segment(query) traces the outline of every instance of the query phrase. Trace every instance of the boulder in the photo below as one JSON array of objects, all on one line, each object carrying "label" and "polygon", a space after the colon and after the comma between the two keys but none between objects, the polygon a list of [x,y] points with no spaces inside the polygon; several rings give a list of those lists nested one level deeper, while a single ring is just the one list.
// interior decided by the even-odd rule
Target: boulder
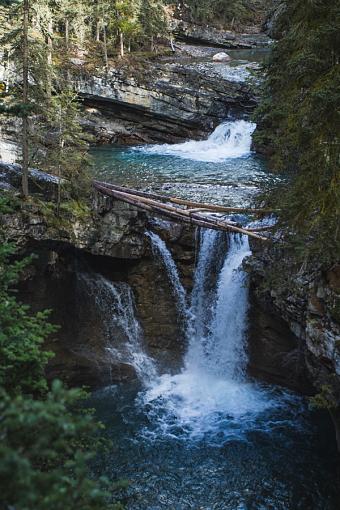
[{"label": "boulder", "polygon": [[219,52],[212,56],[213,61],[222,62],[230,61],[231,59],[231,58],[227,53],[223,52]]},{"label": "boulder", "polygon": [[[55,199],[57,192],[57,186],[59,181],[58,177],[39,170],[30,168],[28,177],[29,191],[31,193],[38,193],[43,195],[45,199],[50,200]],[[4,163],[0,161],[0,189],[7,190],[20,190],[22,177],[22,169],[21,165],[13,163]]]}]

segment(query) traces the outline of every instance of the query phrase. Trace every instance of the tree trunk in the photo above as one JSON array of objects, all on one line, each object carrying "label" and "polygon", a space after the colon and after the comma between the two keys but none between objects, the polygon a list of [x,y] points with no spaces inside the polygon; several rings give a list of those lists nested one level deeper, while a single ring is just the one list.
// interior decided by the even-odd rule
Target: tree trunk
[{"label": "tree trunk", "polygon": [[96,3],[95,17],[96,25],[96,42],[100,42],[100,31],[102,23],[101,24],[100,13],[100,9],[99,0],[97,0]]},{"label": "tree trunk", "polygon": [[103,27],[103,43],[104,57],[104,61],[106,69],[107,71],[108,67],[108,59],[107,44],[107,40],[106,27],[104,22]]},{"label": "tree trunk", "polygon": [[122,31],[119,32],[120,44],[120,57],[123,58],[124,56],[124,35]]},{"label": "tree trunk", "polygon": [[52,95],[52,73],[53,55],[53,41],[52,37],[53,31],[53,22],[52,17],[49,21],[48,25],[47,46],[48,47],[47,62],[49,68],[47,74],[47,95],[50,99]]},{"label": "tree trunk", "polygon": [[188,223],[207,228],[229,232],[229,231],[244,234],[250,237],[265,241],[269,241],[268,238],[260,236],[257,233],[230,223],[226,221],[220,221],[214,218],[196,214],[186,210],[163,204],[157,201],[126,193],[120,191],[116,191],[111,188],[106,187],[95,182],[94,187],[105,195],[112,196],[118,199],[146,210],[174,218],[181,222]]},{"label": "tree trunk", "polygon": [[65,142],[64,138],[62,136],[62,110],[60,106],[59,115],[59,154],[58,169],[58,173],[57,178],[58,176],[57,198],[57,216],[60,216],[61,196],[61,188],[62,184],[61,177],[62,172],[61,171],[61,164],[63,149],[64,151]]},{"label": "tree trunk", "polygon": [[151,36],[150,41],[150,47],[152,53],[154,50],[154,36]]},{"label": "tree trunk", "polygon": [[69,48],[69,20],[67,17],[65,20],[65,44],[67,51]]},{"label": "tree trunk", "polygon": [[28,198],[28,177],[29,155],[28,138],[29,124],[28,113],[26,109],[28,105],[28,89],[29,81],[28,58],[28,37],[29,15],[29,0],[24,0],[23,9],[23,24],[22,47],[22,51],[23,69],[22,73],[23,85],[23,89],[22,100],[24,109],[22,121],[22,192],[24,197]]}]

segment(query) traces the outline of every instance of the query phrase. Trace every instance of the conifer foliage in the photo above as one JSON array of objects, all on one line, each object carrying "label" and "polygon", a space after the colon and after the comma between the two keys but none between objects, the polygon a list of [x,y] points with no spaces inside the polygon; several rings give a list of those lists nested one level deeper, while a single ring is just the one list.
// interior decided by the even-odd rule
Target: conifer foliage
[{"label": "conifer foliage", "polygon": [[86,178],[86,168],[88,161],[86,153],[87,139],[80,126],[81,113],[70,70],[74,61],[85,55],[91,55],[97,68],[103,67],[107,72],[110,57],[122,57],[134,46],[155,50],[155,38],[167,36],[167,17],[161,0],[9,0],[3,3],[0,13],[1,41],[1,64],[4,69],[4,81],[0,95],[1,113],[11,115],[16,115],[22,119],[20,136],[22,151],[21,163],[23,168],[22,195],[28,197],[28,168],[34,166],[57,175],[60,179],[58,198],[58,210],[60,206],[63,177],[72,183],[72,190],[81,190]]},{"label": "conifer foliage", "polygon": [[[45,376],[45,367],[52,354],[44,349],[44,343],[48,335],[54,334],[57,328],[48,322],[48,310],[33,315],[28,306],[21,304],[16,298],[14,290],[20,275],[31,259],[13,261],[16,249],[6,241],[0,230],[0,437],[0,508],[22,510],[73,510],[78,507],[85,510],[120,509],[120,504],[110,504],[112,496],[107,489],[107,482],[103,479],[94,482],[90,477],[88,463],[100,446],[99,433],[102,426],[94,420],[90,412],[85,412],[83,402],[87,394],[81,389],[67,390],[60,381],[54,381],[50,387]],[[11,211],[8,198],[2,197],[0,201],[0,215]]]},{"label": "conifer foliage", "polygon": [[331,0],[293,0],[287,3],[287,10],[284,14],[287,25],[285,36],[275,45],[267,70],[264,99],[257,113],[258,127],[254,141],[270,155],[271,167],[278,171],[289,172],[291,178],[270,199],[281,207],[280,224],[295,237],[294,243],[303,257],[312,258],[328,264],[338,259],[340,251],[340,42],[340,4]]}]

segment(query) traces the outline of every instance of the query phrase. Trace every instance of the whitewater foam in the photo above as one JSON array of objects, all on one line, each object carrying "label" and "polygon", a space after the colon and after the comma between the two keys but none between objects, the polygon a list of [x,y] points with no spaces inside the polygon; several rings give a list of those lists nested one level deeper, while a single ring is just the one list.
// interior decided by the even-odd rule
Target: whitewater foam
[{"label": "whitewater foam", "polygon": [[191,307],[191,321],[188,334],[190,339],[183,370],[179,374],[173,375],[165,374],[154,380],[147,390],[139,395],[139,404],[147,413],[152,424],[156,427],[155,431],[149,428],[144,431],[148,435],[173,435],[179,438],[188,436],[195,440],[208,436],[211,441],[217,436],[229,437],[242,434],[251,427],[258,416],[273,405],[273,401],[260,386],[248,381],[245,375],[245,368],[247,359],[245,350],[248,301],[248,292],[246,284],[246,276],[241,267],[244,259],[250,252],[246,236],[228,235],[229,246],[214,291],[207,288],[210,282],[212,265],[218,264],[220,253],[219,247],[227,239],[216,232],[204,231],[196,271]]},{"label": "whitewater foam", "polygon": [[252,135],[256,126],[254,123],[242,120],[221,123],[206,140],[200,141],[190,141],[178,144],[166,144],[136,147],[131,150],[141,151],[146,154],[173,156],[197,161],[218,163],[230,159],[250,156],[251,152]]}]

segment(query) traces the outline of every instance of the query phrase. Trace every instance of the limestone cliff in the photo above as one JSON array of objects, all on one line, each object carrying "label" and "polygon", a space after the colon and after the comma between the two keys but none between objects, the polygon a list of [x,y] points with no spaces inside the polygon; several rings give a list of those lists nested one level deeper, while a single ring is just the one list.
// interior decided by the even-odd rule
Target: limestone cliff
[{"label": "limestone cliff", "polygon": [[[77,67],[74,84],[86,107],[83,124],[95,137],[98,142],[143,143],[156,142],[177,142],[185,139],[199,138],[212,131],[214,127],[231,114],[241,110],[243,115],[252,110],[256,104],[256,94],[247,82],[234,75],[224,63],[183,61],[172,58],[168,61],[152,60],[126,64],[111,69],[107,72],[88,75],[82,67]],[[243,74],[247,75],[246,66]]]}]

